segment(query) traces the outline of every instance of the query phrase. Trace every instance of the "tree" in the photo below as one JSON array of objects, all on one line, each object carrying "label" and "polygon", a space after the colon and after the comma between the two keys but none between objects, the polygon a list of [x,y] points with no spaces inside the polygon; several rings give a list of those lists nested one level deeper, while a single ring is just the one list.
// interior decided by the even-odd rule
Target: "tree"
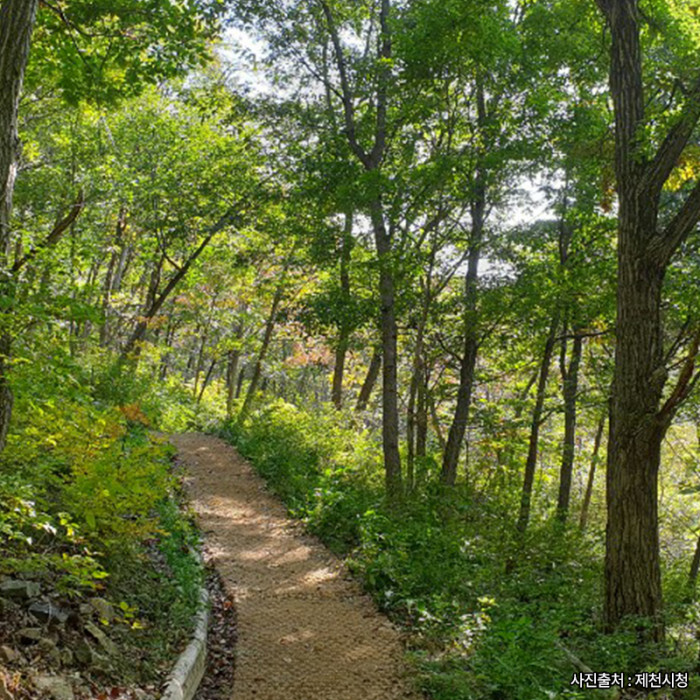
[{"label": "tree", "polygon": [[[16,176],[19,139],[17,129],[18,109],[38,4],[38,0],[5,0],[0,7],[0,293],[9,301],[13,293],[10,266],[10,258],[12,241],[11,230],[12,203]],[[0,336],[0,451],[4,447],[12,411],[13,399],[8,376],[12,339],[6,316],[12,303],[5,303]]]},{"label": "tree", "polygon": [[[618,200],[618,270],[615,366],[611,406],[607,464],[607,524],[605,574],[605,617],[609,630],[617,627],[626,616],[644,617],[652,620],[651,638],[662,639],[663,633],[657,497],[661,442],[678,408],[699,376],[694,373],[697,342],[692,342],[674,388],[664,400],[664,391],[668,376],[664,347],[664,325],[661,310],[664,279],[670,261],[700,219],[700,184],[695,184],[670,217],[661,208],[663,188],[691,139],[700,115],[700,75],[695,75],[679,94],[674,90],[668,105],[674,108],[670,114],[647,102],[641,33],[642,17],[639,0],[597,0],[611,33],[610,89],[615,113],[615,171]],[[660,121],[667,126],[663,132],[656,126]]]}]

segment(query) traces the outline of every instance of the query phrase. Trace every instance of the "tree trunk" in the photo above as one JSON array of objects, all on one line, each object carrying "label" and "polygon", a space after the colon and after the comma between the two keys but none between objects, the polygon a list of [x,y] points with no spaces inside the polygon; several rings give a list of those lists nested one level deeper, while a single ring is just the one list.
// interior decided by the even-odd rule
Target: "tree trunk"
[{"label": "tree trunk", "polygon": [[425,441],[428,437],[420,432],[423,426],[419,427],[419,414],[422,410],[424,419],[425,409],[424,400],[425,370],[423,354],[425,329],[427,322],[431,299],[430,278],[428,277],[425,284],[421,314],[416,332],[416,337],[413,354],[413,368],[409,390],[409,397],[406,415],[406,432],[407,450],[406,487],[409,491],[413,489],[415,473],[415,459],[420,449],[421,456],[425,456]]},{"label": "tree trunk", "polygon": [[421,380],[418,387],[416,418],[416,458],[421,458],[426,456],[427,441],[428,433],[428,408],[427,404],[428,382],[428,373],[424,360],[421,365]]},{"label": "tree trunk", "polygon": [[639,0],[597,0],[609,24],[611,39],[610,88],[615,116],[615,171],[619,203],[617,249],[618,277],[615,365],[611,402],[606,484],[608,521],[606,539],[604,615],[608,630],[613,631],[626,616],[647,618],[653,624],[640,628],[640,636],[660,641],[663,637],[657,494],[661,444],[670,421],[691,388],[695,358],[690,356],[673,392],[660,409],[667,373],[662,342],[663,326],[660,310],[664,275],[672,257],[700,219],[700,184],[696,184],[668,224],[659,231],[658,214],[663,187],[687,147],[700,117],[700,75],[685,94],[673,124],[653,154],[644,136],[651,127],[645,111]]},{"label": "tree trunk", "polygon": [[206,329],[202,335],[197,356],[195,367],[193,390],[193,398],[198,397],[199,379],[204,366],[204,356],[208,339],[208,332]]},{"label": "tree trunk", "polygon": [[236,384],[235,398],[237,399],[240,398],[242,391],[243,383],[245,379],[246,367],[245,365],[239,372],[238,377]]},{"label": "tree trunk", "polygon": [[17,173],[17,161],[19,145],[18,129],[18,110],[22,87],[39,0],[5,0],[0,7],[0,270],[3,274],[7,271],[12,243],[10,221],[15,180]]},{"label": "tree trunk", "polygon": [[370,398],[378,377],[382,362],[382,356],[381,349],[375,348],[372,355],[366,376],[358,396],[356,407],[356,411],[362,411],[366,410]]},{"label": "tree trunk", "polygon": [[346,357],[349,345],[351,325],[347,316],[348,312],[347,307],[351,298],[351,291],[349,269],[353,244],[352,232],[353,228],[353,215],[350,211],[345,218],[345,225],[341,244],[340,267],[340,276],[341,292],[343,303],[343,314],[340,320],[339,331],[335,354],[335,359],[332,386],[332,401],[337,410],[341,410],[343,401],[343,383]]},{"label": "tree trunk", "polygon": [[689,576],[689,586],[692,591],[695,587],[700,569],[700,536],[697,541],[693,558],[690,569]]},{"label": "tree trunk", "polygon": [[215,357],[211,362],[202,384],[201,389],[197,396],[196,403],[198,407],[200,405],[205,391],[209,384],[213,375],[214,370],[217,364],[217,360]]},{"label": "tree trunk", "polygon": [[580,514],[579,526],[582,531],[586,528],[596,472],[599,457],[598,456],[607,415],[603,414],[599,421],[594,441],[594,445],[586,488]]},{"label": "tree trunk", "polygon": [[114,288],[113,286],[117,270],[117,266],[120,262],[124,248],[123,236],[127,226],[126,209],[122,206],[119,212],[114,238],[114,248],[111,253],[110,260],[103,284],[102,305],[103,318],[100,330],[100,346],[105,347],[109,341],[109,321],[111,296]]},{"label": "tree trunk", "polygon": [[381,201],[376,199],[371,205],[371,216],[379,261],[382,346],[382,435],[386,490],[390,498],[400,497],[402,487],[401,460],[399,450],[399,426],[397,365],[398,361],[397,342],[398,334],[395,305],[395,281],[392,267],[391,240],[385,224]]},{"label": "tree trunk", "polygon": [[531,420],[529,443],[521,499],[520,510],[516,528],[519,533],[524,533],[529,522],[531,511],[531,501],[538,456],[539,436],[546,392],[546,387],[559,324],[559,313],[557,312],[552,319],[548,335],[546,339],[540,366],[536,398]]},{"label": "tree trunk", "polygon": [[[0,294],[11,299],[13,294],[9,256],[12,248],[11,217],[19,144],[18,129],[18,109],[38,4],[38,0],[5,0],[0,6]],[[12,337],[6,329],[0,332],[0,452],[4,449],[11,419],[14,400],[9,379],[12,345]]]},{"label": "tree trunk", "polygon": [[238,422],[241,423],[247,416],[251,408],[261,380],[263,363],[266,357],[272,338],[277,318],[279,308],[283,295],[283,287],[280,285],[275,292],[270,312],[266,324],[261,348],[256,361],[251,379],[244,402],[238,417]]},{"label": "tree trunk", "polygon": [[236,393],[238,374],[238,366],[240,361],[241,353],[240,349],[229,350],[227,363],[226,376],[227,397],[226,408],[227,419],[231,419],[233,415],[233,403],[236,397]]},{"label": "tree trunk", "polygon": [[434,430],[441,448],[444,452],[446,448],[446,440],[443,434],[434,397],[432,393],[428,393],[427,401],[433,423]]},{"label": "tree trunk", "polygon": [[[478,348],[477,316],[478,272],[484,229],[486,210],[486,188],[485,173],[482,165],[478,163],[471,207],[471,235],[470,239],[467,271],[465,276],[464,297],[464,341],[460,369],[460,379],[454,416],[449,431],[442,464],[441,480],[444,485],[453,486],[456,480],[457,468],[469,418]],[[480,132],[485,125],[486,117],[486,109],[482,82],[480,77],[477,81],[477,126]]]},{"label": "tree trunk", "polygon": [[577,401],[579,370],[582,356],[583,340],[580,330],[574,330],[571,359],[567,368],[566,363],[566,354],[567,342],[565,338],[562,342],[562,361],[561,365],[562,381],[562,391],[564,402],[565,431],[562,447],[562,452],[557,510],[557,517],[563,524],[567,520],[569,509],[575,451],[575,443],[577,412]]}]

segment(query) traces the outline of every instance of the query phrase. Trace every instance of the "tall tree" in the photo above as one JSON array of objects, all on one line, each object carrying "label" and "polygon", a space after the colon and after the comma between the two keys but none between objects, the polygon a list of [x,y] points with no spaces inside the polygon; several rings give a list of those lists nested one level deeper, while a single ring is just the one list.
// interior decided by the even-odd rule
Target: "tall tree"
[{"label": "tall tree", "polygon": [[[607,524],[605,574],[605,620],[612,630],[628,615],[652,619],[651,638],[662,639],[663,633],[657,497],[661,442],[678,407],[694,383],[693,373],[697,343],[691,346],[676,385],[666,400],[662,401],[668,374],[665,362],[661,308],[663,281],[671,259],[700,219],[700,184],[696,184],[670,217],[661,216],[662,190],[693,134],[700,115],[700,76],[696,75],[680,92],[674,89],[666,106],[674,106],[671,114],[659,114],[645,92],[645,76],[641,36],[642,16],[639,0],[598,0],[611,34],[610,88],[615,114],[615,171],[619,204],[617,260],[618,268],[616,346],[607,461]],[[670,126],[659,134],[659,119]]]},{"label": "tall tree", "polygon": [[[10,267],[11,239],[11,217],[13,196],[17,169],[19,138],[17,130],[19,102],[27,64],[32,34],[38,6],[38,0],[6,0],[0,6],[0,295],[10,298],[13,293]],[[13,398],[8,375],[12,341],[12,337],[6,312],[0,328],[0,451],[4,448],[12,411]],[[3,308],[7,309],[9,304],[3,304]]]}]

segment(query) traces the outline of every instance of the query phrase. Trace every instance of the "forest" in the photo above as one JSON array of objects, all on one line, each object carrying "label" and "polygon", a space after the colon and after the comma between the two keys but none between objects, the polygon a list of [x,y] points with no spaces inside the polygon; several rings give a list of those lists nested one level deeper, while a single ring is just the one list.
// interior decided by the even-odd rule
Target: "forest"
[{"label": "forest", "polygon": [[[0,700],[108,698],[135,687],[148,699],[188,637],[205,571],[192,552],[200,538],[168,435],[206,433],[235,446],[304,528],[334,554],[401,632],[413,686],[430,700],[543,700],[547,698],[700,698],[700,365],[700,0],[0,0]],[[73,689],[45,680],[74,673]]]}]

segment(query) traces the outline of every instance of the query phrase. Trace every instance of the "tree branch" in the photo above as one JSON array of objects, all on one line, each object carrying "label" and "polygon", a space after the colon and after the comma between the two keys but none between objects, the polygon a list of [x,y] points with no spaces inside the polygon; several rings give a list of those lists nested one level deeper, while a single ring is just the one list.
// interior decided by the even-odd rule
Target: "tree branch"
[{"label": "tree branch", "polygon": [[649,242],[647,252],[655,261],[661,264],[667,264],[673,254],[697,224],[700,217],[700,181],[698,181],[678,212],[664,230],[653,237]]},{"label": "tree branch", "polygon": [[695,373],[695,366],[699,347],[700,349],[700,329],[698,329],[690,342],[689,350],[684,364],[681,370],[674,388],[671,394],[657,415],[658,420],[665,426],[669,424],[675,414],[682,403],[687,397],[697,383],[700,376],[700,372]]},{"label": "tree branch", "polygon": [[649,194],[650,198],[656,199],[668,178],[675,167],[695,128],[700,117],[700,76],[698,76],[688,96],[684,107],[679,118],[657,150],[655,157],[649,164],[642,181],[641,185]]},{"label": "tree branch", "polygon": [[84,192],[81,190],[76,201],[68,215],[58,222],[53,229],[44,240],[15,262],[11,269],[11,273],[15,275],[28,263],[32,261],[43,250],[56,245],[68,228],[77,220],[85,205]]},{"label": "tree branch", "polygon": [[348,76],[344,52],[332,12],[326,0],[318,0],[326,20],[336,59],[336,63],[340,77],[343,109],[347,136],[351,149],[365,167],[369,168],[370,160],[368,155],[358,142],[352,92]]}]

